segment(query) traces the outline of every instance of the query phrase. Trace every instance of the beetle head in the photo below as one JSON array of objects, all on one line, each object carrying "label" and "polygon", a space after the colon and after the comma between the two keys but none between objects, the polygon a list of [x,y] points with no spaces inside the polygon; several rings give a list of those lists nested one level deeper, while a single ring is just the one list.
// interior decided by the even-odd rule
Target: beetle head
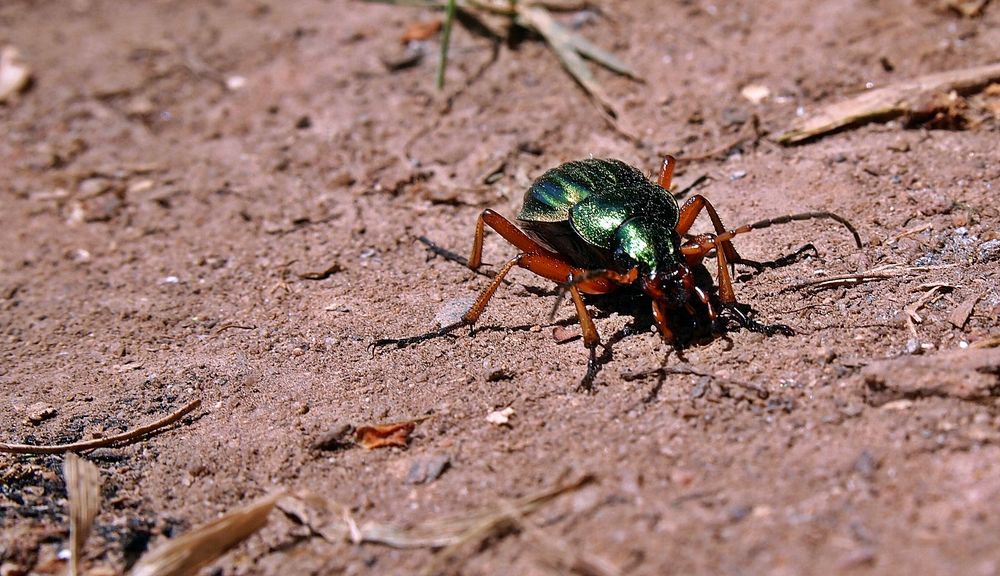
[{"label": "beetle head", "polygon": [[676,263],[668,267],[655,270],[643,276],[641,280],[641,289],[654,300],[659,302],[670,308],[678,308],[684,306],[689,300],[695,288],[695,281],[693,273],[685,263]]}]

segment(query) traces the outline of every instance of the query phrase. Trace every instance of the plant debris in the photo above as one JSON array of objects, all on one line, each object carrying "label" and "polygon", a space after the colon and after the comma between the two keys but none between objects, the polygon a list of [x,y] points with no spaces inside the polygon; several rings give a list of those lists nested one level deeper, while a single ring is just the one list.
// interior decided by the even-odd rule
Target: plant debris
[{"label": "plant debris", "polygon": [[409,436],[415,428],[415,425],[424,419],[419,419],[378,425],[360,426],[355,431],[355,441],[368,450],[386,447],[407,447]]},{"label": "plant debris", "polygon": [[202,400],[196,399],[177,411],[160,420],[125,433],[104,438],[67,444],[55,445],[35,445],[0,443],[0,452],[27,454],[59,454],[69,452],[76,452],[105,447],[119,447],[135,442],[155,433],[177,421],[200,406]]},{"label": "plant debris", "polygon": [[433,519],[410,526],[373,522],[358,523],[347,508],[314,493],[301,492],[282,499],[278,505],[281,510],[332,543],[346,539],[356,544],[375,543],[401,549],[422,548],[439,548],[457,545],[471,541],[480,542],[503,531],[515,518],[528,515],[560,496],[577,490],[594,482],[595,476],[585,475],[577,479],[565,482],[509,502],[499,502],[471,513],[459,514]]},{"label": "plant debris", "polygon": [[970,93],[1000,79],[1000,63],[927,75],[865,92],[854,97],[826,106],[815,113],[799,119],[776,140],[782,144],[795,144],[851,126],[878,120],[885,120],[909,114],[916,114],[923,111],[921,105],[933,101],[934,95],[946,95],[953,91],[958,94]]},{"label": "plant debris", "polygon": [[68,499],[70,527],[70,575],[75,576],[80,573],[79,565],[83,547],[90,534],[95,519],[100,507],[100,473],[95,465],[71,452],[67,454],[63,465],[63,469]]},{"label": "plant debris", "polygon": [[442,19],[436,19],[432,20],[415,22],[409,25],[400,38],[401,43],[405,44],[428,40],[440,32],[442,28]]},{"label": "plant debris", "polygon": [[334,262],[326,268],[320,271],[305,272],[297,274],[298,278],[304,280],[323,280],[327,279],[331,276],[344,270],[344,267],[338,262]]},{"label": "plant debris", "polygon": [[238,509],[227,512],[224,516],[204,524],[182,535],[167,542],[141,557],[129,574],[133,576],[172,576],[193,575],[202,567],[214,561],[227,551],[258,531],[267,524],[269,515],[279,498],[285,494],[282,490]]},{"label": "plant debris", "polygon": [[4,46],[0,51],[0,103],[3,103],[27,89],[31,82],[33,72],[22,62],[19,50],[12,46]]},{"label": "plant debris", "polygon": [[966,18],[977,17],[982,15],[984,9],[989,0],[944,0],[945,7],[956,12]]},{"label": "plant debris", "polygon": [[968,298],[956,307],[948,317],[948,321],[955,327],[962,330],[972,314],[976,304],[983,295],[982,293],[977,293]]},{"label": "plant debris", "polygon": [[[485,30],[493,29],[482,20],[484,16],[491,15],[508,17],[514,23],[538,34],[548,43],[567,71],[609,118],[616,119],[619,113],[588,67],[584,57],[620,75],[637,80],[642,78],[619,58],[558,23],[552,16],[551,10],[578,10],[585,7],[579,3],[533,2],[492,2],[480,0],[367,0],[396,5],[431,7],[448,10],[449,14],[444,23],[444,32],[442,40],[442,63],[438,73],[438,86],[443,86],[444,66],[447,60],[447,37],[453,10],[475,23]],[[408,30],[404,38],[410,36]]]}]

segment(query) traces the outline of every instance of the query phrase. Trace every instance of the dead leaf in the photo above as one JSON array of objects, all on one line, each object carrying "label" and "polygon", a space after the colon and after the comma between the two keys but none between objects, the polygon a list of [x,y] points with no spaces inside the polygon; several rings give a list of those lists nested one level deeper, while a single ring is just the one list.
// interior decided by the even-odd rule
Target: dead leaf
[{"label": "dead leaf", "polygon": [[404,32],[400,39],[401,43],[405,44],[410,42],[427,40],[431,38],[441,31],[442,22],[439,18],[434,20],[417,22],[410,25]]},{"label": "dead leaf", "polygon": [[95,465],[71,452],[66,455],[63,466],[63,472],[67,490],[70,526],[70,574],[74,576],[79,573],[79,564],[82,551],[100,507],[100,487],[101,483],[99,470]]},{"label": "dead leaf", "polygon": [[982,294],[976,294],[968,298],[952,311],[948,318],[949,323],[959,329],[963,328],[973,312],[975,305],[982,296]]},{"label": "dead leaf", "polygon": [[854,97],[826,106],[815,113],[795,121],[790,128],[777,138],[778,143],[794,144],[850,126],[872,121],[889,119],[920,111],[921,105],[932,100],[933,94],[947,94],[954,90],[957,94],[970,93],[1000,79],[1000,63],[927,75],[881,88],[868,91]]},{"label": "dead leaf", "polygon": [[419,420],[412,420],[403,422],[358,427],[355,432],[355,439],[357,443],[369,450],[378,448],[395,446],[404,447],[408,444],[409,437]]}]

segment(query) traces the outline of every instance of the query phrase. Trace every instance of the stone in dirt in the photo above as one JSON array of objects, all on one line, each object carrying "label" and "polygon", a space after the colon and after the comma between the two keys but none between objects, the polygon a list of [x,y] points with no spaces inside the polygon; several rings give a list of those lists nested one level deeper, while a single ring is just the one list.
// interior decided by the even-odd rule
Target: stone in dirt
[{"label": "stone in dirt", "polygon": [[1000,349],[970,350],[944,352],[927,356],[907,356],[871,363],[862,372],[865,398],[868,403],[877,406],[896,400],[929,397],[948,397],[974,401],[986,399],[1000,394]]}]

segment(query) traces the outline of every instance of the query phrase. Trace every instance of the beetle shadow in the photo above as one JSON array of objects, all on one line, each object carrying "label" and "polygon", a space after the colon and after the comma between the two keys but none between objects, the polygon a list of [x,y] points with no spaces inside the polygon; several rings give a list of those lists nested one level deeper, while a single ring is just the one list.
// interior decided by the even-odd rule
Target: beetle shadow
[{"label": "beetle shadow", "polygon": [[[770,336],[780,335],[791,336],[796,332],[784,324],[767,324],[757,320],[757,313],[748,303],[722,304],[713,278],[704,265],[693,267],[696,282],[708,295],[714,308],[720,312],[713,321],[705,307],[696,307],[694,315],[684,310],[676,311],[669,316],[668,323],[674,337],[672,348],[665,356],[663,365],[654,371],[659,379],[644,399],[644,403],[653,402],[657,397],[669,373],[705,375],[688,368],[669,368],[666,364],[672,353],[683,363],[689,364],[683,353],[687,350],[711,344],[721,339],[725,344],[725,351],[733,348],[733,340],[728,335],[745,330]],[[577,390],[592,393],[596,391],[595,380],[603,368],[614,359],[614,345],[630,336],[655,330],[655,323],[648,297],[636,288],[627,287],[612,294],[589,296],[586,302],[597,311],[591,316],[598,319],[617,313],[632,319],[622,328],[605,339],[600,355],[592,350],[587,371]],[[789,255],[770,262],[752,262],[754,271],[749,277],[753,277],[766,269],[786,266],[799,260],[814,247],[810,243]],[[572,323],[576,320],[574,315],[564,322]]]},{"label": "beetle shadow", "polygon": [[[706,345],[721,339],[727,344],[727,351],[734,344],[729,334],[743,329],[771,336],[779,334],[789,336],[795,334],[791,328],[782,324],[764,324],[756,320],[756,311],[748,304],[738,303],[725,305],[721,302],[714,279],[703,263],[692,267],[696,284],[708,294],[714,308],[720,312],[714,320],[709,315],[707,308],[697,302],[694,315],[682,310],[669,315],[668,322],[674,337],[672,352],[685,364],[684,350]],[[614,346],[627,337],[654,329],[655,323],[648,296],[634,286],[627,286],[613,293],[602,295],[586,295],[587,304],[596,311],[590,314],[596,319],[605,318],[615,313],[632,318],[627,324],[605,339],[599,355],[596,349],[591,349],[586,372],[576,390],[591,393],[596,392],[595,382],[602,369],[614,359]],[[470,335],[480,332],[531,331],[538,323],[528,323],[516,326],[491,325],[477,326],[458,322],[436,330],[410,337],[380,339],[368,346],[374,355],[376,349],[389,345],[399,348],[442,337],[455,338],[459,328],[468,327]],[[791,265],[808,256],[818,256],[816,248],[810,243],[789,254],[770,261],[760,262],[745,259],[738,263],[753,269],[735,277],[744,283],[767,270]],[[670,356],[668,352],[661,367],[656,370],[659,379],[643,402],[647,403],[656,400],[668,374],[676,373],[697,374],[688,368],[670,369],[665,365]],[[437,245],[422,235],[418,240],[426,245],[431,253],[467,267],[468,263],[464,257]],[[561,302],[566,291],[557,284],[548,289],[528,284],[520,284],[529,293],[536,296],[553,296],[557,298],[552,316]],[[579,324],[575,314],[560,320],[549,319],[547,326],[567,326]],[[473,271],[483,276],[496,277],[492,270],[486,268]],[[582,336],[578,335],[563,342],[578,340]],[[504,284],[515,284],[505,279]]]}]

